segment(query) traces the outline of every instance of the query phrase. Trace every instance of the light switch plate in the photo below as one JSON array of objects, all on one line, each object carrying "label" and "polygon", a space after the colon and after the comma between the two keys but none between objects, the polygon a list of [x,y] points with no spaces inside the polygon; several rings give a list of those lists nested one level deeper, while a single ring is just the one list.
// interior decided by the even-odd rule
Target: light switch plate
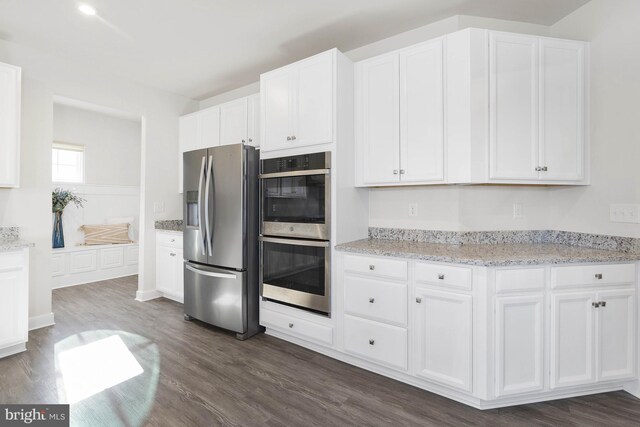
[{"label": "light switch plate", "polygon": [[627,223],[640,223],[640,204],[610,204],[610,222]]},{"label": "light switch plate", "polygon": [[418,215],[418,204],[416,203],[410,203],[409,206],[409,215],[410,217],[414,217]]},{"label": "light switch plate", "polygon": [[513,218],[522,218],[523,214],[523,210],[522,205],[521,203],[514,203],[513,206]]}]

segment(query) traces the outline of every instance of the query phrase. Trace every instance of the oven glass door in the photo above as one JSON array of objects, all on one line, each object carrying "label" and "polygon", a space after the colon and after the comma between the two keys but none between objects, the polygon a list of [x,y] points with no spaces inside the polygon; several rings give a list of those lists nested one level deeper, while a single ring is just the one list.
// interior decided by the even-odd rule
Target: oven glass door
[{"label": "oven glass door", "polygon": [[263,221],[270,222],[324,224],[326,220],[326,175],[322,174],[313,175],[291,176],[268,178],[263,178]]},{"label": "oven glass door", "polygon": [[329,312],[329,288],[330,278],[329,263],[330,251],[329,242],[262,237],[262,270],[263,296],[269,298],[327,313]]}]

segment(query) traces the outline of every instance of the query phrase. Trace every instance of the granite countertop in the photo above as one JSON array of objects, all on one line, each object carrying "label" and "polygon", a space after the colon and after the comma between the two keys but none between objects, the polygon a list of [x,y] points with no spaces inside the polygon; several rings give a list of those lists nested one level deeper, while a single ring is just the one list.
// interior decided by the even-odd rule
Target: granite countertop
[{"label": "granite countertop", "polygon": [[183,232],[183,220],[160,220],[155,222],[155,229],[157,230],[168,231]]},{"label": "granite countertop", "polygon": [[640,255],[621,251],[597,249],[561,244],[537,243],[468,244],[454,244],[421,242],[401,240],[390,240],[370,238],[336,245],[336,249],[343,252],[414,259],[429,261],[455,263],[482,266],[500,266],[523,265],[575,263],[614,262],[636,261],[640,260]]},{"label": "granite countertop", "polygon": [[32,242],[28,242],[23,240],[5,240],[0,242],[0,252],[7,252],[19,250],[29,247],[33,247],[36,245]]}]

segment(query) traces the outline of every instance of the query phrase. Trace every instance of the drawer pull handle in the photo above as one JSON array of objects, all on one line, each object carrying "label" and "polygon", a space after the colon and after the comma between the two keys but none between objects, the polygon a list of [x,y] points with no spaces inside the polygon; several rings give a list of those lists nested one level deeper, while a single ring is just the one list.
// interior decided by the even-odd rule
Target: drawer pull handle
[{"label": "drawer pull handle", "polygon": [[174,253],[170,253],[170,256],[174,257],[177,255]]},{"label": "drawer pull handle", "polygon": [[375,270],[375,265],[369,265],[369,270],[373,270],[371,271]]},{"label": "drawer pull handle", "polygon": [[595,273],[595,278],[599,280],[600,280],[604,277],[603,276],[601,273],[597,273],[596,275]]},{"label": "drawer pull handle", "polygon": [[369,303],[374,303],[375,299],[372,297],[369,298]]},{"label": "drawer pull handle", "polygon": [[592,302],[592,306],[595,308],[598,308],[600,306],[600,302]]},{"label": "drawer pull handle", "polygon": [[438,278],[439,280],[443,280],[445,279],[445,275],[443,274],[438,274]]},{"label": "drawer pull handle", "polygon": [[369,339],[369,343],[370,345],[374,345],[375,344],[375,340],[371,339]]},{"label": "drawer pull handle", "polygon": [[422,298],[418,297],[416,297],[416,303],[420,303],[422,302]]},{"label": "drawer pull handle", "polygon": [[294,326],[294,324],[293,323],[289,323],[289,328],[293,328]]}]

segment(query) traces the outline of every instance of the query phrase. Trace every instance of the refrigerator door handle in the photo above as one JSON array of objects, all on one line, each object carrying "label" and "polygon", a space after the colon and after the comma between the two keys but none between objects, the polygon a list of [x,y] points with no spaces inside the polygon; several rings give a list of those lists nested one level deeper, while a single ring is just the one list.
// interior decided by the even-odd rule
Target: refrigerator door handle
[{"label": "refrigerator door handle", "polygon": [[209,207],[209,192],[212,175],[213,156],[209,156],[208,172],[207,174],[205,188],[205,217],[206,235],[205,239],[208,250],[209,256],[212,256],[212,243],[213,237],[209,220],[210,216]]},{"label": "refrigerator door handle", "polygon": [[205,173],[205,168],[206,156],[203,156],[200,171],[199,181],[198,188],[198,226],[201,238],[202,246],[202,254],[206,256],[205,247],[205,243],[207,239],[205,233],[203,226],[202,209],[202,189],[203,181]]},{"label": "refrigerator door handle", "polygon": [[189,270],[198,274],[210,277],[223,278],[235,279],[238,277],[234,274],[228,273],[221,273],[213,272],[202,270],[195,268],[188,264],[185,264],[185,268]]}]

